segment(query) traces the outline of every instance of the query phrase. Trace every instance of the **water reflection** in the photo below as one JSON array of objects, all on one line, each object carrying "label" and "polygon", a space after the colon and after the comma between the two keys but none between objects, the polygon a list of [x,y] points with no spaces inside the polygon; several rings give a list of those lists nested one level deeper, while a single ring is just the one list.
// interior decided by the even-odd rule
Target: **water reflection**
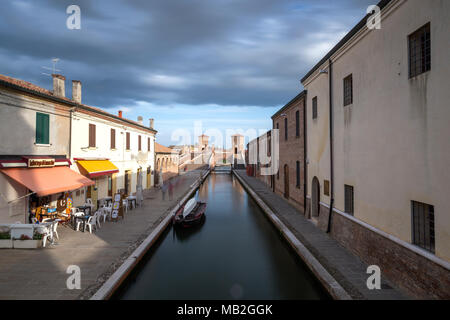
[{"label": "water reflection", "polygon": [[199,200],[207,202],[206,219],[203,225],[191,230],[168,230],[155,247],[151,249],[136,271],[114,298],[129,299],[180,299],[184,300],[209,299],[324,299],[328,297],[318,282],[281,237],[279,233],[269,222],[256,204],[237,181],[230,174],[211,174],[202,186],[196,196]]}]

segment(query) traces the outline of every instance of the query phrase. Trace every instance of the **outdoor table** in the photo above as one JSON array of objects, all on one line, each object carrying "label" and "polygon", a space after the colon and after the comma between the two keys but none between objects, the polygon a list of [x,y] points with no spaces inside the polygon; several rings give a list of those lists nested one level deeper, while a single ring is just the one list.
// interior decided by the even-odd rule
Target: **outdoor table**
[{"label": "outdoor table", "polygon": [[112,197],[104,197],[106,198],[98,199],[98,206],[99,208],[102,204],[108,206],[109,206],[110,203],[112,203]]},{"label": "outdoor table", "polygon": [[90,215],[91,213],[91,207],[89,205],[85,205],[83,206],[79,206],[77,207],[79,210],[84,212],[86,216],[87,215]]},{"label": "outdoor table", "polygon": [[55,219],[56,218],[58,213],[57,212],[53,212],[51,213],[42,213],[41,216],[42,217],[41,220],[43,220],[45,218]]},{"label": "outdoor table", "polygon": [[136,202],[137,198],[134,196],[130,196],[128,197],[127,198],[128,202],[129,200],[129,204],[130,202],[133,203],[131,209],[136,208]]}]

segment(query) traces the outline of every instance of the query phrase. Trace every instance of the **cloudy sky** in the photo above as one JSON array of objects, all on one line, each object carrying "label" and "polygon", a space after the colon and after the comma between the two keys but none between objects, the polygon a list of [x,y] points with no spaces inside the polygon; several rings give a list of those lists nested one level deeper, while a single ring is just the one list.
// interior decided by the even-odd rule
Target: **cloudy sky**
[{"label": "cloudy sky", "polygon": [[[145,119],[154,118],[159,142],[167,145],[179,143],[171,139],[176,129],[182,128],[193,131],[194,121],[200,120],[204,131],[214,128],[224,131],[228,129],[243,131],[269,129],[271,125],[270,116],[302,90],[299,79],[365,15],[368,6],[377,2],[373,0],[300,0],[294,1],[272,0],[89,0],[3,0],[0,15],[0,73],[35,83],[51,90],[51,78],[41,73],[48,72],[41,67],[51,67],[53,56],[61,59],[57,66],[66,77],[66,95],[71,97],[71,79],[81,80],[83,85],[83,103],[99,107],[114,113],[123,109],[125,117],[135,120],[140,114]],[[76,3],[81,9],[81,30],[70,30],[66,27],[67,7]]]}]

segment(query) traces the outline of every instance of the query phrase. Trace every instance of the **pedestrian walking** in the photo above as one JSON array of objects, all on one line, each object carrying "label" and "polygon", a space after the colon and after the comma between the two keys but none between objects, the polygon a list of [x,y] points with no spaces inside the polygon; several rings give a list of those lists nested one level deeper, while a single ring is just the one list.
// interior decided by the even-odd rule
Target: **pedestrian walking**
[{"label": "pedestrian walking", "polygon": [[165,200],[165,196],[167,191],[167,183],[163,183],[161,187],[162,194],[162,198],[163,202]]},{"label": "pedestrian walking", "polygon": [[173,192],[174,186],[171,180],[170,182],[169,180],[168,184],[169,200],[172,200],[173,198]]}]

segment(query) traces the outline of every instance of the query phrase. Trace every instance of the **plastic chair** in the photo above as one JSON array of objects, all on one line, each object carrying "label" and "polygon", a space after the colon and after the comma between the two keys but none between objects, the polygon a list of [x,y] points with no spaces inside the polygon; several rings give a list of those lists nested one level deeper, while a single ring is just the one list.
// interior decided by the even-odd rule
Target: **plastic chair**
[{"label": "plastic chair", "polygon": [[97,216],[98,218],[97,211],[92,217],[91,215],[86,223],[85,228],[86,230],[86,227],[89,227],[89,231],[92,235],[92,232],[93,226],[96,230],[97,228]]},{"label": "plastic chair", "polygon": [[100,216],[103,217],[103,223],[105,223],[107,218],[111,219],[112,205],[112,204],[108,206],[104,206],[101,208],[101,212]]},{"label": "plastic chair", "polygon": [[57,236],[56,237],[59,241],[59,236],[57,231],[57,227],[58,227],[60,221],[61,221],[60,219],[56,219],[53,223],[51,227],[52,227],[53,236]]}]

